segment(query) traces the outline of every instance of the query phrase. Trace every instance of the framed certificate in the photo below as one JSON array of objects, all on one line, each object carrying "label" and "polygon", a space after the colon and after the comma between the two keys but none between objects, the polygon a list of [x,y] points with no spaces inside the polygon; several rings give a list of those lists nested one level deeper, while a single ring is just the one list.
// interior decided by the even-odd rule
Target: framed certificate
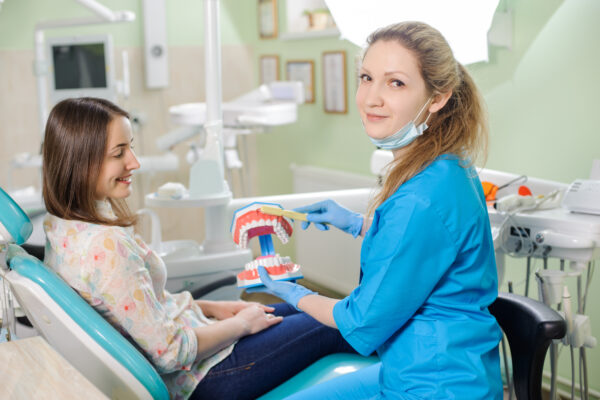
[{"label": "framed certificate", "polygon": [[325,112],[330,113],[347,113],[347,99],[346,76],[346,55],[345,51],[333,51],[329,52],[324,52],[322,57],[323,73],[323,93],[324,99],[323,103]]},{"label": "framed certificate", "polygon": [[287,61],[286,66],[286,73],[287,71],[286,79],[289,81],[301,81],[304,87],[305,101],[307,103],[315,103],[314,67],[314,61],[310,60],[294,60],[292,61]]},{"label": "framed certificate", "polygon": [[260,84],[267,84],[271,82],[280,80],[279,67],[279,56],[275,55],[261,55],[259,64],[260,78]]},{"label": "framed certificate", "polygon": [[265,39],[276,38],[278,33],[277,20],[277,6],[276,0],[258,0],[259,35],[261,39]]}]

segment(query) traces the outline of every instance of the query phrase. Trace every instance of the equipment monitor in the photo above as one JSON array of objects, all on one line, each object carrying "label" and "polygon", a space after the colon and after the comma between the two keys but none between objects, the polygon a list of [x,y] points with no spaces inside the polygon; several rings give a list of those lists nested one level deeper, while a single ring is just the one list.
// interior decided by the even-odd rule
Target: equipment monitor
[{"label": "equipment monitor", "polygon": [[49,72],[50,78],[50,97],[53,102],[57,102],[66,98],[90,96],[103,98],[114,101],[116,92],[115,90],[112,53],[113,55],[112,39],[110,35],[95,35],[91,36],[76,36],[47,38],[50,64]]}]

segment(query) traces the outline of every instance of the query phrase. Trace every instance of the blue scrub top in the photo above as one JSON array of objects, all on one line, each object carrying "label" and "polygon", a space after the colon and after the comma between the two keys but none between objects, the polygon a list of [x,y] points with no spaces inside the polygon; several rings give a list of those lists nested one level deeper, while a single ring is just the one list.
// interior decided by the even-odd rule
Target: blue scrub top
[{"label": "blue scrub top", "polygon": [[362,280],[357,288],[334,307],[334,319],[342,335],[360,354],[367,355],[377,351],[382,363],[379,379],[381,397],[397,399],[502,399],[502,387],[498,349],[502,331],[487,308],[497,297],[497,275],[489,219],[481,184],[473,168],[464,168],[456,156],[442,156],[400,187],[396,192],[376,209],[371,226],[362,244],[361,257]]}]

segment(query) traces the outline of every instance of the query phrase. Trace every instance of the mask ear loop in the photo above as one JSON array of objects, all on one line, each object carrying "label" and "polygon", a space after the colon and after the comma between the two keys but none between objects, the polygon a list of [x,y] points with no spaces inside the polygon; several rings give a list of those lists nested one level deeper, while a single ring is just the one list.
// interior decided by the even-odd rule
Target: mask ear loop
[{"label": "mask ear loop", "polygon": [[431,116],[432,114],[433,113],[429,112],[427,118],[426,116],[426,120],[422,123],[426,125],[427,123],[427,122]]},{"label": "mask ear loop", "polygon": [[[419,111],[417,115],[414,120],[415,121],[419,118],[422,113],[427,107],[429,104],[430,106],[430,101],[432,100],[435,95],[433,93],[428,99],[426,102]],[[428,115],[423,123],[424,124],[426,125],[432,113],[430,112],[429,111]]]}]

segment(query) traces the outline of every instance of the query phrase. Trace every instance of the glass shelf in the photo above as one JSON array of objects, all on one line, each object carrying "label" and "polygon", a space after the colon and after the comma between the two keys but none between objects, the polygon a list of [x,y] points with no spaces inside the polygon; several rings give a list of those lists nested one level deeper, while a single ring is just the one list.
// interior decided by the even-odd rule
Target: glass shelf
[{"label": "glass shelf", "polygon": [[[307,13],[319,10],[327,10],[325,0],[286,0],[284,4],[285,23],[283,24],[284,28],[278,37],[282,40],[292,40],[331,37],[339,36],[340,32],[333,22],[329,13],[326,13],[327,17],[324,21],[322,17],[317,20],[313,18],[313,22],[308,18]],[[318,27],[323,29],[314,29],[314,27]],[[314,23],[313,29],[309,28]],[[314,14],[322,16],[324,14]]]},{"label": "glass shelf", "polygon": [[221,193],[199,197],[190,197],[188,190],[181,199],[171,199],[158,197],[156,193],[147,194],[145,197],[145,205],[153,207],[180,208],[221,206],[229,203],[232,198],[232,193],[228,190]]},{"label": "glass shelf", "polygon": [[339,36],[340,34],[339,30],[335,27],[330,28],[319,30],[306,31],[296,32],[283,32],[279,35],[281,40],[291,40],[308,39],[315,38],[332,37]]}]

